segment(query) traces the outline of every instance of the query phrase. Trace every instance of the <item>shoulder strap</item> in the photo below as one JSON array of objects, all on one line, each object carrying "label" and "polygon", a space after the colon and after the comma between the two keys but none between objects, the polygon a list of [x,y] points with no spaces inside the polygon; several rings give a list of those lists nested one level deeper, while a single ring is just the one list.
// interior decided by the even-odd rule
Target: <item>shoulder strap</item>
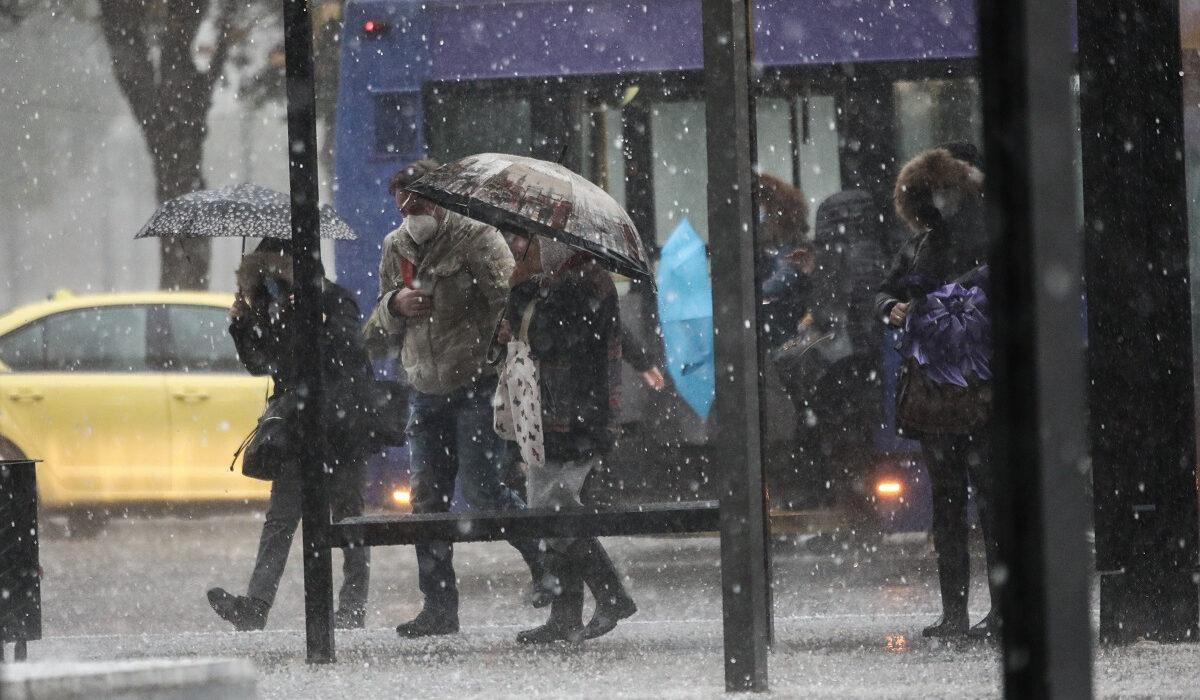
[{"label": "shoulder strap", "polygon": [[404,285],[408,288],[412,289],[415,275],[415,268],[412,262],[407,259],[402,257],[401,260],[401,269]]},{"label": "shoulder strap", "polygon": [[528,344],[528,332],[532,317],[538,301],[535,297],[526,307],[523,313],[518,336],[520,340]]}]

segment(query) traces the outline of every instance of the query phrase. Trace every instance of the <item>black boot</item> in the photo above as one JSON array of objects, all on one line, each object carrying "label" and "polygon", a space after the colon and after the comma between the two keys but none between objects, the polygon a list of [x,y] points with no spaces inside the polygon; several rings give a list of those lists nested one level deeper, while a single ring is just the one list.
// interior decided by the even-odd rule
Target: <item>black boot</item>
[{"label": "black boot", "polygon": [[542,540],[514,540],[510,542],[520,553],[530,570],[532,582],[527,594],[527,601],[535,608],[543,608],[550,604],[554,597],[557,586],[556,578],[548,571],[546,560],[552,556],[546,549]]},{"label": "black boot", "polygon": [[232,594],[221,588],[213,588],[207,591],[207,598],[210,605],[221,618],[232,624],[237,631],[253,631],[262,630],[265,626],[270,606],[263,601],[252,598]]},{"label": "black boot", "polygon": [[619,575],[602,545],[594,538],[585,538],[575,542],[569,551],[596,602],[594,613],[584,630],[584,639],[592,639],[603,635],[614,629],[618,622],[631,616],[637,612],[637,606],[624,588]]},{"label": "black boot", "polygon": [[545,644],[560,641],[575,643],[583,641],[582,609],[583,605],[583,583],[569,558],[563,555],[547,553],[546,569],[558,578],[558,591],[550,605],[550,616],[547,622],[539,627],[519,632],[516,638],[517,642],[523,644]]},{"label": "black boot", "polygon": [[985,617],[970,628],[967,633],[967,636],[973,639],[998,639],[1001,624],[999,616],[993,607]]},{"label": "black boot", "polygon": [[459,628],[457,595],[442,598],[426,597],[421,611],[415,618],[397,626],[396,631],[401,637],[412,638],[458,633]]},{"label": "black boot", "polygon": [[532,580],[531,586],[528,597],[530,604],[536,609],[543,608],[551,604],[559,587],[559,583],[556,576],[547,569],[546,562],[546,556],[539,556],[536,560],[529,562]]},{"label": "black boot", "polygon": [[969,620],[965,611],[961,613],[944,613],[936,624],[926,627],[922,631],[922,637],[948,637],[961,636],[967,633]]},{"label": "black boot", "polygon": [[942,617],[935,624],[922,629],[922,637],[949,637],[965,635],[969,627],[968,604],[969,560],[965,544],[965,535],[960,542],[956,532],[954,536],[944,534],[940,537],[935,536],[935,547],[937,547],[939,589],[942,605]]},{"label": "black boot", "polygon": [[961,636],[967,633],[969,625],[969,618],[967,608],[967,593],[965,587],[958,585],[958,576],[952,572],[948,575],[940,573],[939,577],[940,581],[943,613],[938,622],[922,630],[922,637],[946,637]]}]

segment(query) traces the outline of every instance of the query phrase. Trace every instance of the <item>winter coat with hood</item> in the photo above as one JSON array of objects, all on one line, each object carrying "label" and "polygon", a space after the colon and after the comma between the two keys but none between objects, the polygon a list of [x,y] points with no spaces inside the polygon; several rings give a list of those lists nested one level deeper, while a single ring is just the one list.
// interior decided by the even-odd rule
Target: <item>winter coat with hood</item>
[{"label": "winter coat with hood", "polygon": [[987,242],[983,211],[983,174],[978,167],[978,152],[968,143],[951,143],[921,153],[906,164],[898,176],[894,194],[896,211],[914,233],[898,254],[875,299],[876,317],[886,319],[895,303],[913,301],[924,296],[934,286],[947,283],[966,274],[987,261]]},{"label": "winter coat with hood", "polygon": [[[487,353],[506,304],[514,261],[505,239],[497,229],[447,210],[434,238],[419,246],[402,227],[388,234],[383,243],[380,267],[380,298],[372,316],[372,323],[377,324],[401,344],[400,359],[411,385],[422,393],[445,394],[467,385],[484,375],[495,374],[495,367],[487,362]],[[405,285],[402,260],[408,260],[415,267],[413,287],[431,294],[433,308],[432,315],[405,318],[394,316],[388,309],[390,298]]]},{"label": "winter coat with hood", "polygon": [[[231,322],[229,330],[241,361],[251,374],[271,376],[274,381],[273,399],[297,390],[300,379],[291,348],[292,334],[296,326],[294,310],[288,298],[292,287],[291,256],[277,252],[256,251],[244,256],[236,274],[239,291],[251,304],[249,313]],[[329,280],[323,280],[321,300],[324,320],[318,339],[321,354],[324,401],[321,423],[328,428],[331,444],[340,449],[352,444],[366,446],[365,432],[373,428],[368,413],[373,400],[374,376],[363,345],[358,308],[351,293]]]}]

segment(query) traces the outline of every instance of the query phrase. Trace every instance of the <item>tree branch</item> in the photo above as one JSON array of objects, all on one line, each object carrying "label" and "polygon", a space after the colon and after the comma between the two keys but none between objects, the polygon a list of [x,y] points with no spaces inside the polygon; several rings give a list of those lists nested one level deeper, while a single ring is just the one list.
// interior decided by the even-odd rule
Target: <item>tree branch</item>
[{"label": "tree branch", "polygon": [[217,19],[217,42],[212,55],[206,78],[207,86],[210,91],[223,73],[225,63],[231,47],[235,41],[234,19],[238,10],[238,0],[222,0]]},{"label": "tree branch", "polygon": [[197,68],[192,53],[192,46],[207,13],[208,5],[207,0],[184,0],[180,2],[168,2],[169,13],[164,24],[159,47],[161,52],[160,71],[164,88],[173,91],[181,89],[195,89],[201,87],[199,79],[202,75]]}]

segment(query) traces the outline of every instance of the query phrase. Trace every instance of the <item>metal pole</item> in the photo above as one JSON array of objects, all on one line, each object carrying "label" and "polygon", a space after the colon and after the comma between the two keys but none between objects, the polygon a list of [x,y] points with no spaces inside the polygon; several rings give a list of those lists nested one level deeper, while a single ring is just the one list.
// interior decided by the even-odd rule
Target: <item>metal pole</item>
[{"label": "metal pole", "polygon": [[1000,559],[998,570],[1006,698],[1086,698],[1091,696],[1091,637],[1088,601],[1087,507],[1081,469],[1083,462],[1083,343],[1079,282],[1081,244],[1076,221],[1072,143],[1070,2],[1066,0],[980,0],[979,12],[988,220],[993,243],[991,305],[995,336],[994,473]]},{"label": "metal pole", "polygon": [[1198,555],[1194,379],[1183,127],[1179,3],[1143,0],[1096,0],[1079,5],[1082,142],[1086,222],[1089,358],[1096,531],[1097,569],[1100,574],[1100,641],[1120,644],[1144,638],[1162,642],[1197,640],[1200,609],[1194,577]]},{"label": "metal pole", "polygon": [[318,338],[321,331],[321,297],[323,274],[320,256],[315,109],[312,52],[312,28],[305,0],[284,0],[284,18],[290,187],[292,208],[291,248],[295,283],[295,308],[297,327],[293,336],[293,353],[300,379],[298,390],[303,398],[299,418],[299,434],[316,438],[300,452],[302,483],[302,527],[307,655],[308,663],[328,663],[335,660],[332,614],[332,569],[328,544],[329,510],[324,459],[327,450],[320,425],[319,410],[322,401],[321,366]]},{"label": "metal pole", "polygon": [[758,366],[752,196],[753,122],[749,90],[751,30],[749,26],[750,0],[702,0],[706,108],[709,231],[712,256],[717,386],[713,413],[716,424],[717,463],[726,469],[727,478],[721,500],[721,560],[723,595],[726,690],[767,691],[767,650],[770,632],[768,608],[764,493],[761,467]]}]

